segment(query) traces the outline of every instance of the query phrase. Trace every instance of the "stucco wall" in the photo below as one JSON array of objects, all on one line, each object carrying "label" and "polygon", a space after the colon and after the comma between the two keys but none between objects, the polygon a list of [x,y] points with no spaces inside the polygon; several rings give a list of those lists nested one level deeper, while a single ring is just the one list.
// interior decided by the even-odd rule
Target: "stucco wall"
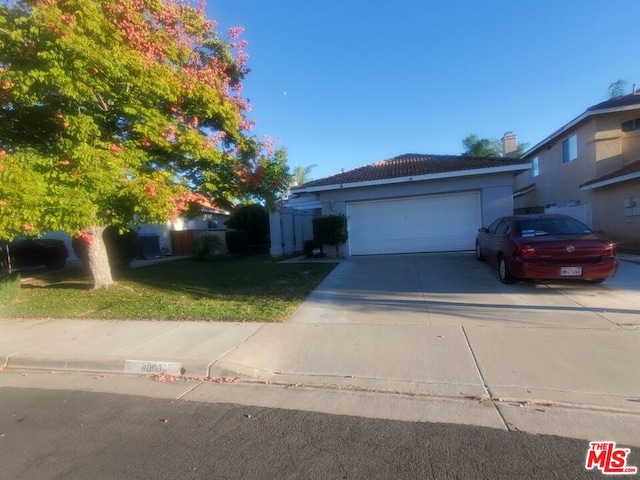
[{"label": "stucco wall", "polygon": [[[517,198],[514,203],[517,208],[526,207],[543,206],[555,203],[559,207],[565,207],[569,202],[593,203],[591,191],[580,191],[580,185],[614,171],[626,164],[640,159],[640,132],[621,132],[621,122],[639,117],[640,113],[636,111],[602,115],[586,120],[577,127],[563,134],[555,140],[528,154],[523,160],[532,161],[534,157],[538,157],[540,174],[534,178],[531,171],[524,172],[516,177],[515,191],[533,183],[537,186],[534,191]],[[573,134],[577,134],[578,142],[578,158],[566,164],[562,164],[562,141]]]},{"label": "stucco wall", "polygon": [[[640,242],[640,179],[593,190],[594,213],[599,229],[603,230],[606,235],[617,242]],[[636,207],[624,207],[631,199],[635,199]]]},{"label": "stucco wall", "polygon": [[[321,215],[328,215],[347,214],[347,203],[357,201],[380,200],[403,197],[435,195],[478,191],[481,197],[482,224],[487,225],[499,216],[512,214],[513,210],[513,173],[506,172],[497,174],[472,176],[435,180],[352,188],[317,192],[317,200],[321,203]],[[293,227],[286,215],[277,213],[270,216],[272,245],[271,249],[272,255],[280,255],[284,249],[281,245],[283,237],[286,245],[290,245],[290,232]],[[350,254],[345,244],[340,250],[342,254]],[[278,233],[281,229],[285,233]]]},{"label": "stucco wall", "polygon": [[346,213],[346,203],[355,201],[374,200],[381,200],[391,198],[458,193],[473,191],[481,191],[483,224],[502,215],[512,214],[513,206],[512,194],[513,188],[513,173],[503,173],[503,174],[463,177],[450,179],[367,187],[363,188],[346,189],[318,193],[319,200],[322,204],[323,214],[333,214]]}]

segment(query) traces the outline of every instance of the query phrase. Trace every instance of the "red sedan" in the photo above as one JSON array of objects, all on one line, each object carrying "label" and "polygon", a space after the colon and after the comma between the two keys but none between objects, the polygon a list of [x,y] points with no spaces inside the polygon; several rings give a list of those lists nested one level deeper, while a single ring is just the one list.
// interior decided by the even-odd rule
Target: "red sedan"
[{"label": "red sedan", "polygon": [[512,283],[520,279],[580,279],[600,282],[615,275],[619,264],[616,255],[615,243],[604,238],[579,221],[569,216],[556,214],[509,216],[500,218],[486,228],[480,228],[476,241],[476,260],[487,260],[498,268],[500,280],[504,283]]}]

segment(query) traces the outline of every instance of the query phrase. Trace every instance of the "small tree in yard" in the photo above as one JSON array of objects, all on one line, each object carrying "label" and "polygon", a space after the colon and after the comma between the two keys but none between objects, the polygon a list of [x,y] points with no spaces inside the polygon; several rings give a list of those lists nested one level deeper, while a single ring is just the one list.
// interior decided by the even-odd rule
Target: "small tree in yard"
[{"label": "small tree in yard", "polygon": [[325,215],[325,216],[313,219],[313,233],[315,242],[321,245],[324,244],[335,246],[336,250],[336,257],[339,257],[339,245],[344,243],[348,240],[347,221],[345,216],[341,214],[339,215]]},{"label": "small tree in yard", "polygon": [[194,7],[188,0],[19,0],[0,3],[0,238],[39,234],[56,229],[86,238],[88,245],[88,261],[95,288],[109,286],[113,281],[102,236],[106,226],[126,227],[137,221],[149,223],[175,218],[206,195],[221,207],[229,207],[232,201],[258,199],[271,206],[288,185],[289,178],[284,149],[274,149],[271,139],[259,140],[249,132],[255,122],[245,117],[251,106],[241,95],[242,81],[247,72],[245,42],[239,39],[242,28],[232,28],[225,40],[214,30],[214,23],[205,17],[203,4]]}]

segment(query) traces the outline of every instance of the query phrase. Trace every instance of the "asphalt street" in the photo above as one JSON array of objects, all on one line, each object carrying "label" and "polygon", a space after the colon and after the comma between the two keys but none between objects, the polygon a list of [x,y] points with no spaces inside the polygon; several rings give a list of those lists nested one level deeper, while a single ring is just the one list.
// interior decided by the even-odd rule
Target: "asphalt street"
[{"label": "asphalt street", "polygon": [[[385,420],[225,404],[214,404],[101,393],[5,387],[0,390],[0,477],[7,480],[86,479],[447,479],[568,479],[604,478],[599,471],[585,471],[584,464],[588,448],[587,441],[469,426]],[[627,464],[638,466],[640,459],[633,450]]]}]

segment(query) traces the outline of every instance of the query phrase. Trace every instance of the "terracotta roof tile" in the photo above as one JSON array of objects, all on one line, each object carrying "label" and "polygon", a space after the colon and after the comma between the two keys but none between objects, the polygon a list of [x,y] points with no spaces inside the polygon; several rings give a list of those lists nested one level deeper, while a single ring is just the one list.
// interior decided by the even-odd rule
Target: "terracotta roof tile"
[{"label": "terracotta roof tile", "polygon": [[590,107],[585,111],[589,112],[597,110],[612,108],[618,108],[635,105],[640,105],[640,94],[636,93],[607,100],[598,104],[597,104]]},{"label": "terracotta roof tile", "polygon": [[521,165],[527,162],[520,159],[496,157],[473,157],[441,155],[405,154],[393,158],[381,161],[320,179],[311,181],[292,189],[292,191],[315,187],[346,184],[407,177],[438,174],[515,165]]},{"label": "terracotta roof tile", "polygon": [[580,185],[581,188],[587,186],[594,184],[621,177],[635,173],[640,173],[640,160],[638,160],[627,164],[615,171],[592,180]]}]

